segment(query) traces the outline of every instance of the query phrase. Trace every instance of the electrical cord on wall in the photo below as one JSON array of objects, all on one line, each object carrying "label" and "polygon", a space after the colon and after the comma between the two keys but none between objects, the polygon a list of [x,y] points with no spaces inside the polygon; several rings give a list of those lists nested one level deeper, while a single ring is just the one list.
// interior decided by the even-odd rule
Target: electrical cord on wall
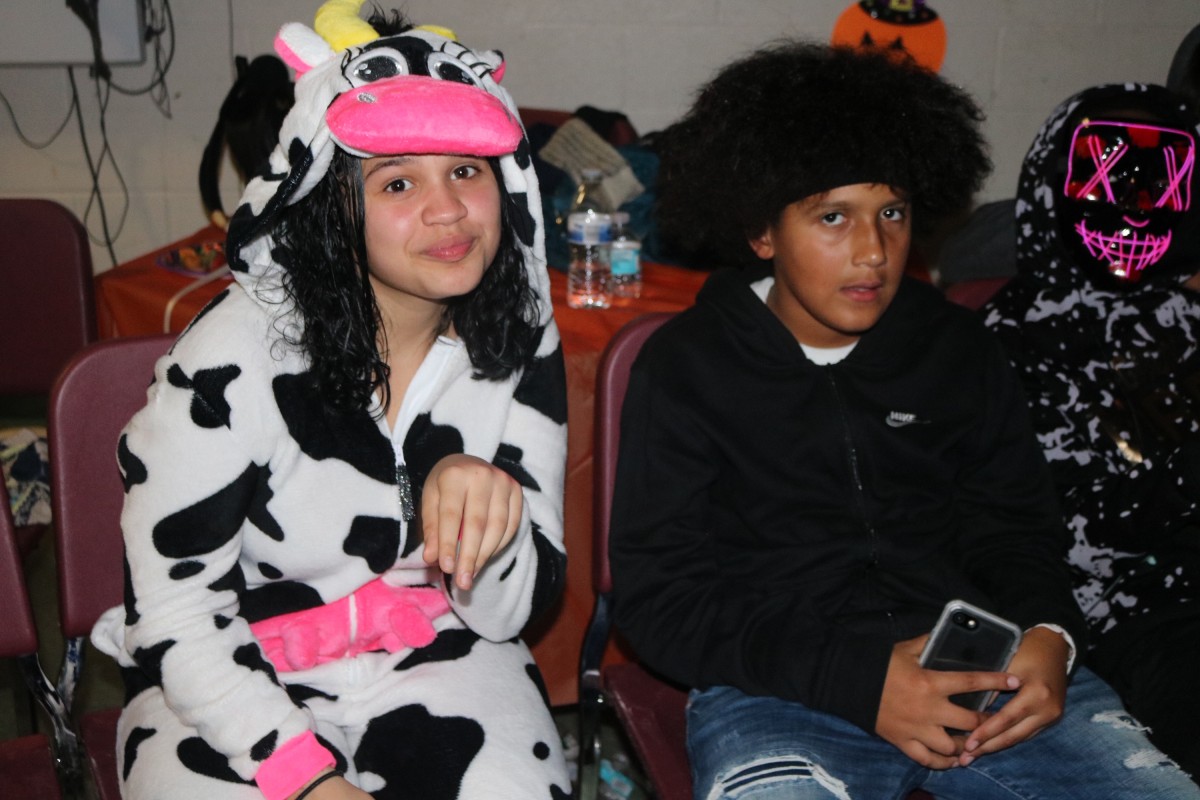
[{"label": "electrical cord on wall", "polygon": [[[151,0],[143,0],[143,8],[145,19],[145,41],[152,46],[154,67],[150,81],[146,86],[136,89],[128,89],[112,81],[112,88],[121,94],[133,96],[149,93],[166,118],[171,119],[169,96],[165,79],[175,54],[175,32],[172,12],[168,0],[160,0],[157,10]],[[168,46],[164,46],[164,34],[168,39]]]},{"label": "electrical cord on wall", "polygon": [[[113,266],[119,264],[112,245],[123,228],[129,205],[128,188],[110,147],[107,134],[106,117],[108,102],[111,92],[109,83],[101,78],[99,71],[92,71],[99,109],[99,121],[102,146],[97,157],[93,158],[82,113],[76,114],[80,137],[91,180],[92,187],[83,216],[83,220],[91,238],[98,244],[103,244],[108,252]],[[120,184],[123,206],[119,221],[114,230],[110,229],[106,204],[99,182],[100,172],[106,159]],[[100,216],[103,238],[98,238],[92,234],[88,223],[93,207],[97,209]],[[81,108],[73,67],[67,67],[71,85],[73,104],[77,109]]]},{"label": "electrical cord on wall", "polygon": [[[89,140],[74,67],[68,66],[67,71],[71,94],[71,101],[64,120],[46,142],[34,142],[23,133],[11,104],[1,92],[0,98],[22,143],[33,149],[44,149],[57,140],[71,118],[75,116],[91,184],[91,188],[82,220],[92,241],[105,247],[114,267],[118,263],[113,246],[122,231],[129,208],[129,193],[127,185],[110,147],[107,129],[107,107],[113,91],[128,96],[149,95],[164,117],[171,119],[169,94],[166,83],[166,76],[175,55],[176,40],[170,0],[141,0],[144,24],[143,39],[152,49],[154,65],[149,82],[140,88],[128,88],[113,82],[111,67],[104,58],[98,27],[97,0],[67,0],[67,5],[83,22],[91,35],[94,61],[89,66],[89,76],[93,81],[98,102],[100,146],[95,153]],[[123,207],[115,225],[110,224],[109,212],[100,183],[100,176],[106,161],[116,178],[120,188]],[[100,215],[101,235],[94,234],[90,222],[93,209]]]},{"label": "electrical cord on wall", "polygon": [[74,96],[65,116],[62,121],[48,139],[43,142],[36,142],[30,139],[22,130],[15,112],[6,96],[0,91],[0,101],[4,106],[16,133],[21,142],[31,149],[39,150],[44,149],[55,141],[72,118],[76,109],[76,104]]}]

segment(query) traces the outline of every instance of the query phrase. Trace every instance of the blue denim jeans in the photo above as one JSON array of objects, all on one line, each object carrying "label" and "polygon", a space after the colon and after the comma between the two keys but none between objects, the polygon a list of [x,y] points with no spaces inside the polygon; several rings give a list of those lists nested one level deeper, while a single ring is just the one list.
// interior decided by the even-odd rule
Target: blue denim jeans
[{"label": "blue denim jeans", "polygon": [[[943,800],[996,800],[1078,798],[1082,800],[1147,800],[1162,798],[1200,798],[1200,787],[1151,745],[1143,729],[1123,709],[1114,691],[1092,673],[1080,668],[1069,686],[1065,713],[1060,721],[1030,740],[1000,752],[979,757],[969,766],[940,771],[921,767],[884,740],[830,714],[813,711],[799,703],[747,695],[729,686],[691,692],[687,711],[688,741],[696,800],[792,800],[809,799],[867,800],[902,799],[918,787]],[[1008,698],[1002,696],[992,707],[999,709]]]}]

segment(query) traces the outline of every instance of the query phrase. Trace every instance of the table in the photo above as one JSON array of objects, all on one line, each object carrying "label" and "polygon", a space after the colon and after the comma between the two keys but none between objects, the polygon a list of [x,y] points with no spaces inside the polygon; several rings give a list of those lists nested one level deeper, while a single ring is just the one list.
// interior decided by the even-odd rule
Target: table
[{"label": "table", "polygon": [[[645,266],[643,297],[606,310],[571,309],[565,305],[566,277],[562,271],[550,270],[552,302],[563,343],[568,389],[568,448],[565,486],[564,537],[568,555],[567,579],[563,595],[555,608],[530,628],[526,635],[542,673],[553,706],[576,703],[578,663],[582,640],[593,607],[592,564],[592,455],[593,401],[596,371],[603,349],[617,329],[641,314],[658,311],[678,311],[691,305],[706,273],[648,262]],[[231,281],[225,274],[205,284],[157,265],[158,259],[174,250],[223,240],[223,232],[211,225],[166,247],[123,264],[96,277],[97,320],[102,338],[154,334],[164,331],[164,311],[175,297],[166,328],[178,333],[207,302]],[[618,639],[611,640],[604,660],[609,663],[631,658]]]},{"label": "table", "polygon": [[[200,309],[232,280],[225,271],[208,283],[197,283],[197,278],[168,270],[158,264],[159,259],[174,251],[205,244],[223,244],[225,232],[211,224],[161,249],[148,253],[96,276],[95,285],[98,333],[101,338],[144,335],[181,331]],[[164,311],[177,294],[179,299],[173,304],[168,326],[164,328]]]}]

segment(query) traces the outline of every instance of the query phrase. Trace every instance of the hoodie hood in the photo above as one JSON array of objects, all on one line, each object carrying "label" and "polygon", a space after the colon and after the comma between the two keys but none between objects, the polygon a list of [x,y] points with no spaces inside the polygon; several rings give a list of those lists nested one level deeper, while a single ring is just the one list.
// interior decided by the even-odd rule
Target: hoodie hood
[{"label": "hoodie hood", "polygon": [[1103,281],[1101,266],[1080,262],[1068,240],[1060,232],[1059,216],[1062,211],[1062,176],[1077,120],[1093,108],[1101,117],[1117,108],[1149,109],[1167,118],[1178,119],[1180,128],[1200,138],[1200,129],[1190,108],[1183,99],[1161,87],[1148,84],[1127,83],[1096,86],[1078,93],[1057,106],[1039,130],[1023,162],[1018,189],[1015,213],[1017,226],[1016,245],[1018,274],[1036,284],[1064,289],[1073,288],[1088,291],[1103,291],[1109,287],[1120,293],[1137,291],[1139,287],[1166,279],[1178,282],[1188,277],[1170,266],[1170,252],[1164,260],[1148,267],[1141,283],[1118,289]]},{"label": "hoodie hood", "polygon": [[317,11],[315,30],[294,22],[281,27],[274,46],[282,59],[297,72],[294,107],[284,120],[267,169],[248,183],[230,224],[226,251],[235,277],[255,300],[267,306],[286,300],[281,281],[288,258],[270,234],[282,209],[303,199],[326,174],[336,147],[359,157],[395,154],[455,154],[499,158],[501,179],[511,199],[514,238],[522,252],[530,284],[540,299],[540,324],[546,324],[551,314],[540,197],[528,142],[513,99],[500,84],[505,68],[499,51],[474,51],[459,43],[446,28],[419,27],[385,38],[357,16],[363,0],[330,0]]},{"label": "hoodie hood", "polygon": [[[1110,363],[1150,360],[1165,363],[1188,356],[1195,348],[1192,293],[1179,287],[1198,267],[1190,256],[1170,262],[1181,237],[1177,237],[1164,260],[1149,267],[1140,282],[1120,286],[1106,280],[1100,264],[1082,264],[1059,231],[1056,216],[1061,162],[1071,139],[1077,111],[1090,107],[1110,109],[1124,98],[1130,107],[1152,107],[1147,98],[1170,98],[1173,104],[1184,102],[1160,87],[1138,84],[1098,86],[1075,95],[1056,108],[1039,131],[1024,162],[1016,205],[1018,275],[984,307],[986,324],[1002,336],[1011,354],[1016,353],[1040,376],[1063,373],[1065,382],[1082,381],[1076,392],[1089,392],[1098,370],[1108,370]],[[1195,205],[1182,226],[1195,218]],[[1169,341],[1173,347],[1167,355],[1162,348]]]}]

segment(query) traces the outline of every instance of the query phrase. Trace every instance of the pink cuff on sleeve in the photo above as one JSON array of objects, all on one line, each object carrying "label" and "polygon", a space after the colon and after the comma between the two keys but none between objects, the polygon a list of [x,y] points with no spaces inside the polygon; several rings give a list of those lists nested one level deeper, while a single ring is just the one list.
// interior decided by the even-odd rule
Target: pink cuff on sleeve
[{"label": "pink cuff on sleeve", "polygon": [[264,761],[255,776],[255,782],[267,800],[285,800],[324,769],[335,766],[336,762],[332,754],[319,743],[312,731],[306,731],[301,735],[289,740]]}]

